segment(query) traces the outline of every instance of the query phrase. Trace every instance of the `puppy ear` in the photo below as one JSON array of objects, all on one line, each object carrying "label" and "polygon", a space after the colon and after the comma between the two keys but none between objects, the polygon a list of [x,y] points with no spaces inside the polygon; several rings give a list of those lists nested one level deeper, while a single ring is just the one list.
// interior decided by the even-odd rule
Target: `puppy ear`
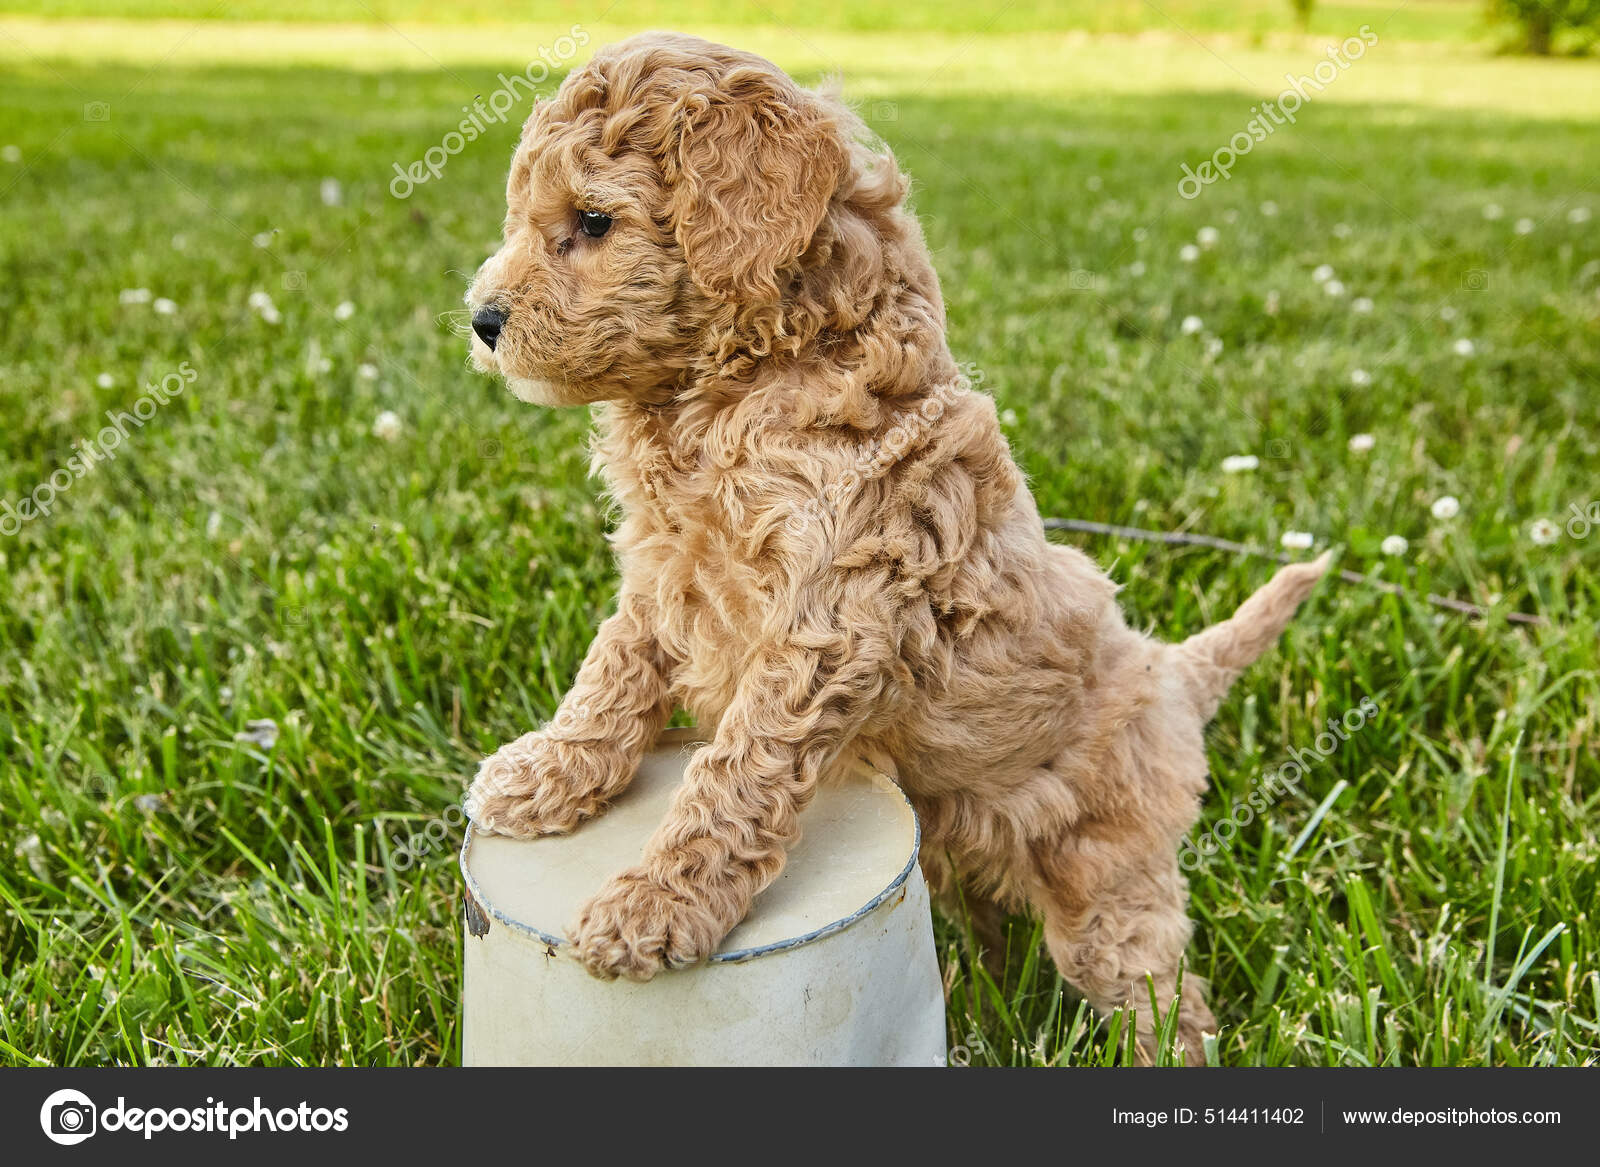
[{"label": "puppy ear", "polygon": [[682,100],[671,206],[677,240],[684,251],[693,278],[705,292],[727,301],[764,302],[779,298],[778,273],[805,252],[849,163],[848,147],[837,124],[811,97],[756,68],[738,68],[726,75],[715,89],[698,91]]}]

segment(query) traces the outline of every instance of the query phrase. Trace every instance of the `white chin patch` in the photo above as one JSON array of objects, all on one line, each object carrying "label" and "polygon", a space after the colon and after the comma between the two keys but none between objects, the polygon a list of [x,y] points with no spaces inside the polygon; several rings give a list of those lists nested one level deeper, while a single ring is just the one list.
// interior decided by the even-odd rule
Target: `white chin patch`
[{"label": "white chin patch", "polygon": [[524,402],[532,404],[552,405],[565,403],[568,399],[561,391],[561,387],[555,383],[540,379],[517,377],[507,377],[507,384],[512,395]]}]

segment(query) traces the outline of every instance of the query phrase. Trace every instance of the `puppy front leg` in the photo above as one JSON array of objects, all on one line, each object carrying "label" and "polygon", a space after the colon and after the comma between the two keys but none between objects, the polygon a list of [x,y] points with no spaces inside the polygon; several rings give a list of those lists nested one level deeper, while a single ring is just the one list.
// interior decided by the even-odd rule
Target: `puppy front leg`
[{"label": "puppy front leg", "polygon": [[466,798],[467,814],[482,831],[520,837],[566,832],[597,813],[629,784],[643,755],[657,737],[671,712],[666,660],[649,627],[644,602],[624,594],[617,613],[603,623],[572,686],[548,726],[509,743],[483,762]]},{"label": "puppy front leg", "polygon": [[664,967],[683,967],[704,960],[745,915],[754,896],[777,877],[799,832],[798,815],[811,798],[820,775],[857,731],[882,682],[865,659],[828,667],[819,652],[788,645],[761,653],[720,722],[713,742],[695,753],[666,819],[646,845],[641,863],[615,877],[581,911],[571,937],[587,970],[600,977],[647,980]]}]

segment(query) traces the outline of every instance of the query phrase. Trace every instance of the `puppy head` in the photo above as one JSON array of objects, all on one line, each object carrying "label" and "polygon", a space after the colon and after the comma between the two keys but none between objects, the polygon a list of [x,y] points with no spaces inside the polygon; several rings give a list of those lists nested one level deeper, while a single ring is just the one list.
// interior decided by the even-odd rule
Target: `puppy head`
[{"label": "puppy head", "polygon": [[781,302],[850,165],[850,140],[837,112],[761,58],[686,36],[648,33],[602,50],[529,116],[512,164],[502,247],[478,271],[466,298],[474,316],[473,359],[480,369],[504,374],[513,393],[527,401],[561,405],[612,399],[664,401],[715,344],[711,334],[740,313]]}]

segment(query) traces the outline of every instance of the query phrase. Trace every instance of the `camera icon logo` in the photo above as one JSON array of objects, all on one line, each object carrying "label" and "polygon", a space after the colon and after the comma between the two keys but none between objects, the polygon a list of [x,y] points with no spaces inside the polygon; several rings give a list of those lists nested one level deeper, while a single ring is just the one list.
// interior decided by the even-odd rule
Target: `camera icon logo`
[{"label": "camera icon logo", "polygon": [[103,101],[90,101],[83,106],[83,121],[90,123],[104,123],[110,120],[110,104]]},{"label": "camera icon logo", "polygon": [[93,1136],[97,1129],[97,1107],[87,1096],[77,1090],[63,1089],[53,1093],[44,1101],[40,1114],[41,1127],[47,1138],[59,1145],[76,1145]]}]

